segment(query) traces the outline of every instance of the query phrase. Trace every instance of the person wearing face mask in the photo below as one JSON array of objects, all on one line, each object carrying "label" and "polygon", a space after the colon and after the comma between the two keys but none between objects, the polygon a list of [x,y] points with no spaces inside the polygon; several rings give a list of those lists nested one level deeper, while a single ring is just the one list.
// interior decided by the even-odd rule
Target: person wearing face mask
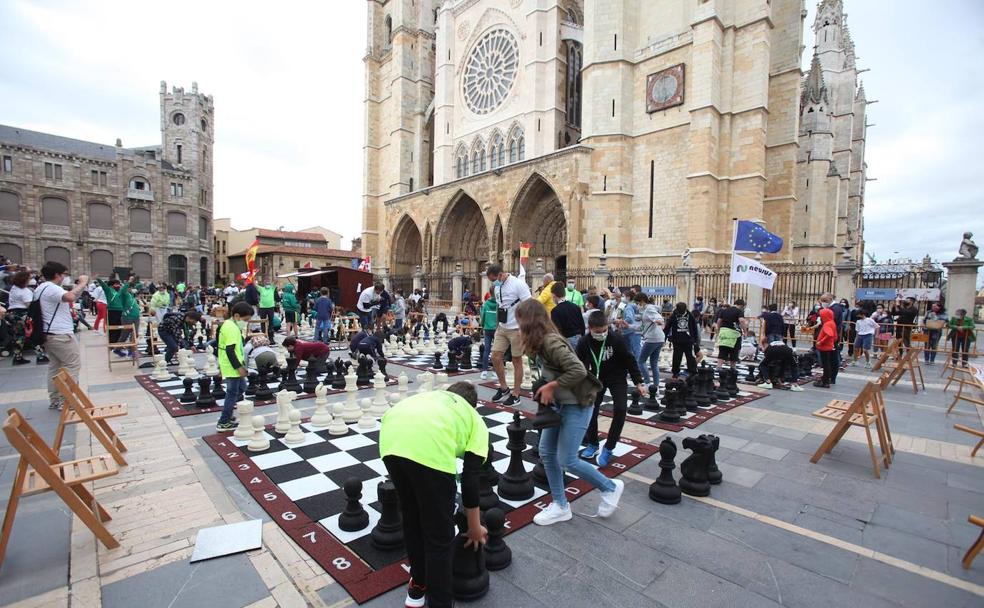
[{"label": "person wearing face mask", "polygon": [[243,332],[253,313],[252,307],[244,302],[238,302],[230,309],[230,317],[223,322],[219,329],[218,344],[218,364],[225,383],[226,396],[220,416],[215,429],[220,432],[227,432],[236,428],[239,424],[233,416],[233,411],[238,398],[245,389],[247,370],[243,347]]},{"label": "person wearing face mask", "polygon": [[576,289],[575,281],[571,279],[566,280],[565,299],[569,302],[581,308],[584,308],[585,301],[583,296],[580,291]]},{"label": "person wearing face mask", "polygon": [[927,347],[924,351],[924,360],[927,365],[934,365],[938,346],[942,334],[942,330],[947,324],[949,318],[939,303],[934,303],[926,314],[924,320],[924,324],[927,329],[928,342]]},{"label": "person wearing face mask", "polygon": [[641,329],[641,314],[638,306],[631,298],[631,291],[630,294],[623,294],[621,300],[621,305],[623,308],[621,318],[616,321],[615,325],[625,339],[633,356],[637,359],[641,351],[641,337],[639,333]]}]

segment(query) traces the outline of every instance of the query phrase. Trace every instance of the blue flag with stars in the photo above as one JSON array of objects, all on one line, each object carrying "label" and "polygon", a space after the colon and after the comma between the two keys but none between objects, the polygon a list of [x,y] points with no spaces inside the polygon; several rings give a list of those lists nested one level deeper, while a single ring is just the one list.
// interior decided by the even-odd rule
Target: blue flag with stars
[{"label": "blue flag with stars", "polygon": [[734,250],[739,251],[753,251],[767,253],[775,253],[781,250],[783,243],[783,239],[779,236],[768,231],[758,224],[754,222],[745,220],[739,220],[737,226],[736,237],[734,245]]}]

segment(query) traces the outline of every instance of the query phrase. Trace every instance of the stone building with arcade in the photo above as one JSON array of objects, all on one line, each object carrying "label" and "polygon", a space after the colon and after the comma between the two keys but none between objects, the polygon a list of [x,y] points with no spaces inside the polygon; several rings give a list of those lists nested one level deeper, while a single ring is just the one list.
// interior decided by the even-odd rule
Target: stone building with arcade
[{"label": "stone building with arcade", "polygon": [[776,268],[859,266],[863,250],[865,100],[841,0],[822,0],[812,27],[815,41],[813,66],[805,76],[801,66],[805,13],[803,0],[679,0],[665,3],[615,0],[368,0],[363,251],[373,257],[374,271],[395,285],[426,284],[449,298],[454,277],[477,289],[485,265],[496,260],[515,272],[520,242],[531,242],[535,269],[591,279],[644,269],[672,278],[686,250],[691,274],[729,264],[734,217],[755,220],[785,239],[786,247],[765,259]]},{"label": "stone building with arcade", "polygon": [[177,86],[168,91],[165,82],[160,82],[160,143],[141,147],[124,147],[118,138],[115,146],[0,125],[0,254],[38,269],[47,259],[64,263],[74,275],[88,273],[99,276],[135,274],[145,280],[210,284],[214,278],[212,245],[214,108],[212,96],[199,93],[196,82],[189,91]]}]

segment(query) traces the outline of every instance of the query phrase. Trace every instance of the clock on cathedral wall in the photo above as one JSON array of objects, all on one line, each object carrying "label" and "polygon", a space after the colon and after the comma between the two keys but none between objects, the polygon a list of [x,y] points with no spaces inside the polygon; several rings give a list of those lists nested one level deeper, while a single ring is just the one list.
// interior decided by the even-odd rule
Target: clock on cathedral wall
[{"label": "clock on cathedral wall", "polygon": [[647,76],[646,93],[647,113],[652,113],[682,104],[684,100],[685,65],[681,63]]}]

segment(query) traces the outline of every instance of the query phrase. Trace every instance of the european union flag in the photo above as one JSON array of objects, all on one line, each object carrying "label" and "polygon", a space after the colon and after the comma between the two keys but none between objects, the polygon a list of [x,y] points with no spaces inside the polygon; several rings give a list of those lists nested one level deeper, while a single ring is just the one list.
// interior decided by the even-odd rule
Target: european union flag
[{"label": "european union flag", "polygon": [[781,250],[783,243],[783,239],[779,236],[768,231],[758,224],[754,222],[745,220],[739,220],[737,226],[736,237],[734,245],[734,250],[739,251],[752,251],[768,253],[775,253]]}]

